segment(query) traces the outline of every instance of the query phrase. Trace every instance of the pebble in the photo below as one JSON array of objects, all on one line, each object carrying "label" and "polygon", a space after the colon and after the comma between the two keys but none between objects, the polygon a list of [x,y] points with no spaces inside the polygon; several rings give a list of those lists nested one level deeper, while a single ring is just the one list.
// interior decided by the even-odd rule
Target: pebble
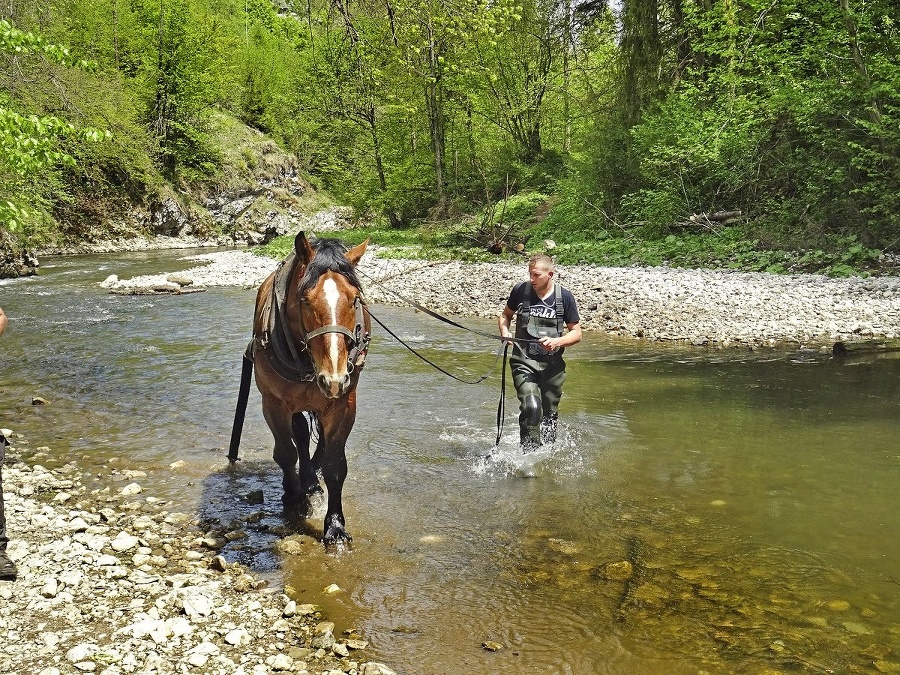
[{"label": "pebble", "polygon": [[[774,347],[784,344],[829,345],[836,341],[900,338],[900,278],[890,276],[866,278],[834,278],[810,274],[782,275],[724,270],[698,270],[664,267],[608,267],[593,265],[559,266],[557,279],[574,293],[579,305],[582,329],[618,336],[685,343],[705,347]],[[487,263],[441,262],[379,258],[377,246],[371,245],[358,267],[368,302],[409,306],[411,301],[443,314],[497,318],[513,285],[527,278],[527,263],[493,262]],[[279,262],[241,249],[189,257],[204,264],[178,273],[181,281],[190,281],[190,287],[233,286],[256,288]],[[108,288],[122,290],[148,288],[172,275],[161,274],[102,283]]]},{"label": "pebble", "polygon": [[[67,673],[100,672],[106,675],[207,673],[252,674],[266,675],[275,672],[394,675],[388,665],[367,661],[361,650],[348,660],[350,643],[337,645],[332,634],[333,624],[324,620],[317,605],[301,604],[271,588],[239,563],[225,563],[218,552],[203,545],[204,534],[189,516],[164,512],[162,500],[148,500],[139,514],[128,509],[128,498],[106,490],[89,495],[80,482],[80,470],[73,464],[54,470],[18,461],[16,447],[9,447],[3,476],[10,541],[6,552],[19,568],[18,579],[0,584],[0,673],[35,673],[41,675],[60,675],[63,662]],[[78,496],[78,508],[74,511],[52,496],[63,491]],[[115,536],[88,530],[116,522]],[[179,523],[176,536],[170,524]],[[156,554],[165,547],[165,558]]]}]

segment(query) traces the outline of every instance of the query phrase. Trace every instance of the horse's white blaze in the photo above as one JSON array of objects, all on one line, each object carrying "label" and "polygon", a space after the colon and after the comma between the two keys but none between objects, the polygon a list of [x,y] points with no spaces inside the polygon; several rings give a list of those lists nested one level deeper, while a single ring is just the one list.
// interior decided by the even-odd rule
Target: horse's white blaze
[{"label": "horse's white blaze", "polygon": [[[331,313],[331,325],[337,325],[337,304],[340,296],[337,285],[333,279],[326,279],[323,285],[323,289],[326,301]],[[343,376],[338,372],[339,364],[339,340],[343,339],[343,335],[339,333],[328,333],[327,338],[329,341],[331,360],[333,370],[330,377],[336,380]]]}]

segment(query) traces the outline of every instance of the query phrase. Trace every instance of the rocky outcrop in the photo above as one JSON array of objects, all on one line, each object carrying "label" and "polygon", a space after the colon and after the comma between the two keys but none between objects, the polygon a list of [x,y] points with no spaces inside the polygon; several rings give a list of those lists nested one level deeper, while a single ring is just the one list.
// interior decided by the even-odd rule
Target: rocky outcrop
[{"label": "rocky outcrop", "polygon": [[[107,185],[107,192],[98,193],[94,188],[76,192],[71,200],[54,212],[58,225],[45,231],[35,255],[109,252],[127,250],[263,244],[295,228],[329,200],[318,195],[299,170],[297,158],[261,133],[223,114],[214,116],[211,133],[211,145],[219,150],[220,161],[214,176],[191,182],[178,180],[160,185],[163,181],[146,181],[157,187],[124,192]],[[0,278],[34,274],[37,260],[15,249],[15,239],[4,232],[0,242]]]},{"label": "rocky outcrop", "polygon": [[18,244],[7,232],[0,230],[0,278],[14,278],[36,274],[39,264],[37,258]]}]

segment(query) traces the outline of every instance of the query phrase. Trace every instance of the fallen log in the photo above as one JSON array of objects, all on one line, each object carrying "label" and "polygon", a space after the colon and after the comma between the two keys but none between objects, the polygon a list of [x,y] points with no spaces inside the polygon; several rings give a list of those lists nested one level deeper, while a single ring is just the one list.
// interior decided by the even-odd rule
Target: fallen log
[{"label": "fallen log", "polygon": [[700,214],[695,216],[691,216],[691,219],[698,218],[705,218],[706,220],[724,223],[733,221],[739,219],[742,214],[742,210],[734,210],[732,211],[720,211],[710,214]]},{"label": "fallen log", "polygon": [[723,226],[740,221],[742,216],[742,211],[738,210],[730,211],[719,211],[712,213],[703,213],[690,215],[687,220],[673,223],[672,227],[683,229],[693,229],[704,228],[715,232]]},{"label": "fallen log", "polygon": [[900,352],[900,344],[896,343],[877,342],[875,343],[868,342],[856,343],[849,345],[842,341],[836,341],[832,347],[832,357],[841,359],[851,357],[882,354],[896,352]]}]

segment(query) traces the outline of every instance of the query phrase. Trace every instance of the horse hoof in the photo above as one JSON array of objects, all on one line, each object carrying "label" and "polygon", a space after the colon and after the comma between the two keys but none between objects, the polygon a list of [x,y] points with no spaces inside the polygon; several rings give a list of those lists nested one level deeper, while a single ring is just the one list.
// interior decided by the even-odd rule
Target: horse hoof
[{"label": "horse hoof", "polygon": [[323,542],[329,547],[345,543],[349,545],[352,541],[352,537],[345,529],[343,521],[342,523],[343,518],[337,517],[326,518],[324,531]]},{"label": "horse hoof", "polygon": [[352,537],[346,531],[342,530],[340,532],[330,533],[326,534],[323,539],[323,542],[326,548],[332,549],[341,548],[345,546],[350,546],[352,543]]}]

